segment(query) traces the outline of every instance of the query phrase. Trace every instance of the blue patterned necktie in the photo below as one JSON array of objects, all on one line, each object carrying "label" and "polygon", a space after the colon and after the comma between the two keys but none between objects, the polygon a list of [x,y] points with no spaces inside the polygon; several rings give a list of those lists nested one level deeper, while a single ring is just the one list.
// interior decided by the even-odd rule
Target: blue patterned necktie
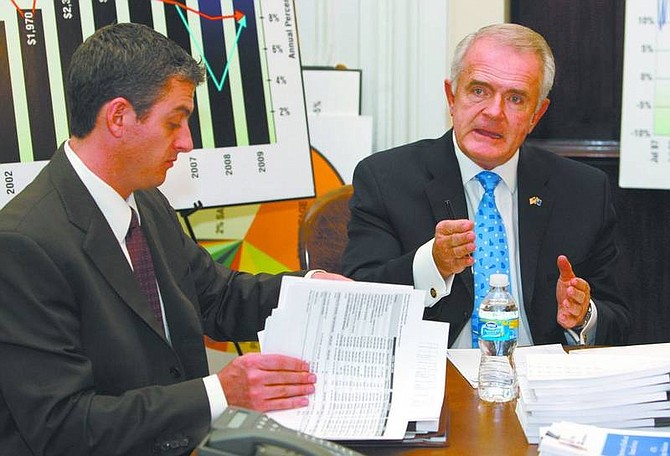
[{"label": "blue patterned necktie", "polygon": [[472,348],[478,347],[478,333],[479,327],[478,310],[481,302],[488,292],[490,275],[496,273],[503,273],[509,275],[509,254],[505,226],[495,202],[494,190],[502,178],[497,174],[489,171],[483,171],[475,176],[484,188],[484,192],[475,216],[475,232],[476,238],[475,242],[476,248],[473,255],[475,262],[473,267],[475,295],[474,308],[471,321],[472,325]]}]

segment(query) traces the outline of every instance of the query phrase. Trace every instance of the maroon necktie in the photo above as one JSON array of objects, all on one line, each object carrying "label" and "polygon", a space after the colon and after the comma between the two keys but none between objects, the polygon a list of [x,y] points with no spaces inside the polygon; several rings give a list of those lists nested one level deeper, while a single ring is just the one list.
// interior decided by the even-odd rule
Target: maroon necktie
[{"label": "maroon necktie", "polygon": [[126,246],[132,262],[134,274],[139,283],[141,289],[147,298],[152,311],[158,322],[162,325],[162,315],[159,296],[156,281],[155,271],[149,247],[143,232],[139,224],[137,215],[134,209],[131,209],[131,219],[130,224],[126,238]]}]

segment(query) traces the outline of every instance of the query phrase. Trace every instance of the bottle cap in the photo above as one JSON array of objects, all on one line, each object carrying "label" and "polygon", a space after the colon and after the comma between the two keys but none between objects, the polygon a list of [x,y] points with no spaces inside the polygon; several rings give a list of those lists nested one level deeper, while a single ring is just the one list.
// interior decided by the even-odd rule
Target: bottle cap
[{"label": "bottle cap", "polygon": [[509,284],[508,274],[491,274],[489,281],[490,286],[495,287],[501,287],[508,286]]}]

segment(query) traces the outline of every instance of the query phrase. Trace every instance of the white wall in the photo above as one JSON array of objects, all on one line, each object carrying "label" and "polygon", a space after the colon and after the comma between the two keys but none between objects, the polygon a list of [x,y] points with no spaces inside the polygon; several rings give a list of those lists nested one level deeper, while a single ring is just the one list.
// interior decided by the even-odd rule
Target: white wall
[{"label": "white wall", "polygon": [[362,114],[373,116],[373,150],[377,151],[423,138],[440,136],[450,125],[442,81],[449,75],[450,59],[456,44],[466,34],[484,25],[504,21],[506,16],[506,0],[295,0],[302,65],[333,66],[339,64],[362,71]]}]

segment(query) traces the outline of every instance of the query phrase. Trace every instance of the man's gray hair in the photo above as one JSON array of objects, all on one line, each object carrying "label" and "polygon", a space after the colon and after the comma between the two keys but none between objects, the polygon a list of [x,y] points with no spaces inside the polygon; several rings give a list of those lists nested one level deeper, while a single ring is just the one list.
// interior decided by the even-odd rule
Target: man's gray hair
[{"label": "man's gray hair", "polygon": [[555,63],[553,54],[545,39],[539,34],[530,28],[517,24],[505,23],[486,26],[468,35],[459,42],[455,50],[451,68],[451,81],[454,91],[463,70],[464,57],[475,41],[481,38],[492,38],[501,44],[511,47],[521,52],[531,52],[538,56],[543,64],[543,72],[537,109],[548,95],[553,85],[555,74]]}]

